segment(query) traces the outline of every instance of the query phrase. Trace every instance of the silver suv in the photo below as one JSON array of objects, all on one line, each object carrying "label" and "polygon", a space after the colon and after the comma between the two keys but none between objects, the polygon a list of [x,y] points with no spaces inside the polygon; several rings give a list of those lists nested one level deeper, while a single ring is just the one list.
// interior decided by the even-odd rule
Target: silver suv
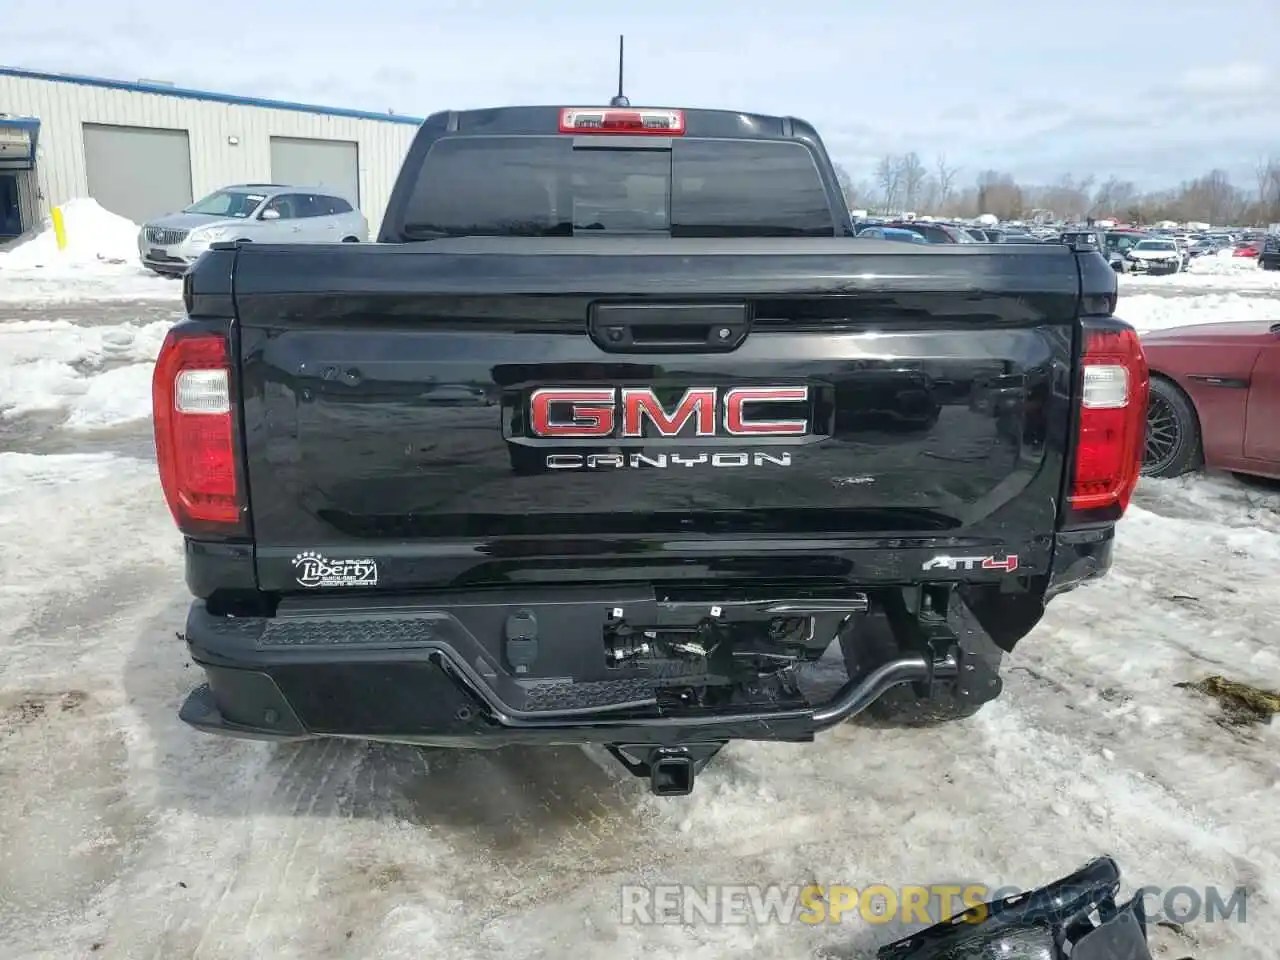
[{"label": "silver suv", "polygon": [[238,240],[277,243],[367,242],[368,221],[348,200],[329,190],[273,184],[249,184],[224,187],[177,213],[164,216],[142,225],[138,237],[139,254],[143,265],[159,274],[180,275],[214,242]]}]

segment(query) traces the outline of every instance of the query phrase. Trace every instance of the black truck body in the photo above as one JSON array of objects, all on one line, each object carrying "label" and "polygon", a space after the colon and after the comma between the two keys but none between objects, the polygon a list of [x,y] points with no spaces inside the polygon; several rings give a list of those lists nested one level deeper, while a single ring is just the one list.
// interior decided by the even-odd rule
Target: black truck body
[{"label": "black truck body", "polygon": [[[821,141],[798,121],[685,111],[676,140],[713,154],[719,142],[754,138],[803,149],[829,207],[825,231],[754,224],[728,210],[719,227],[676,228],[676,185],[664,211],[629,210],[668,225],[591,233],[619,220],[576,197],[569,235],[556,218],[458,236],[412,214],[425,155],[438,143],[546,123],[545,107],[431,117],[408,154],[378,245],[215,245],[184,278],[188,318],[171,331],[156,366],[154,406],[161,481],[186,545],[187,582],[194,596],[184,636],[207,680],[182,706],[183,719],[210,732],[279,740],[335,735],[452,746],[599,742],[661,793],[686,793],[705,762],[730,738],[802,740],[873,705],[908,721],[965,717],[999,692],[999,658],[1037,623],[1050,597],[1108,570],[1114,527],[1138,478],[1147,368],[1133,330],[1115,318],[1116,278],[1097,252],[1060,244],[920,246],[854,239]],[[662,152],[667,137],[552,133],[590,149]]]}]

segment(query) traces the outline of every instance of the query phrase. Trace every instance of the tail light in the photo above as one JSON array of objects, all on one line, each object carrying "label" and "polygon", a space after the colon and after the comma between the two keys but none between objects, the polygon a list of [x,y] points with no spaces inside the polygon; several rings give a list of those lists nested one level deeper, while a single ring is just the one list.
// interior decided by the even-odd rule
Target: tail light
[{"label": "tail light", "polygon": [[237,475],[230,384],[230,368],[227,341],[223,335],[206,333],[188,334],[172,331],[166,337],[158,357],[153,376],[153,415],[159,472],[163,492],[176,524],[185,533],[208,531],[233,532],[241,523],[243,501]]},{"label": "tail light", "polygon": [[1143,453],[1149,381],[1148,368],[1138,335],[1132,328],[1118,324],[1105,326],[1086,324],[1079,424],[1074,468],[1069,502],[1075,512],[1102,513],[1100,518],[1113,519],[1122,515],[1138,482]]},{"label": "tail light", "polygon": [[679,136],[684,134],[685,122],[683,111],[666,109],[598,108],[565,108],[561,110],[559,128],[560,133],[612,134],[651,134],[669,136]]}]

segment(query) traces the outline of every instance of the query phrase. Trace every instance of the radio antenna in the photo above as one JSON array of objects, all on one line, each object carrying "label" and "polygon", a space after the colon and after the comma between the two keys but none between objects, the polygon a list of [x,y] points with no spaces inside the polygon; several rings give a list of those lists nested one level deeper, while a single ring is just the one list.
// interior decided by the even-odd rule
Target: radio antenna
[{"label": "radio antenna", "polygon": [[619,35],[619,42],[618,71],[618,90],[617,95],[612,98],[610,102],[610,107],[628,107],[631,105],[629,100],[624,94],[624,35]]}]

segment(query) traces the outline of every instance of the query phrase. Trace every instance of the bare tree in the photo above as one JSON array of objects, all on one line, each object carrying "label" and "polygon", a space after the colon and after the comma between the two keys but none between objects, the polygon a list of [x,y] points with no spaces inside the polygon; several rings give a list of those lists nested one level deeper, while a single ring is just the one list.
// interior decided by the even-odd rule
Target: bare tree
[{"label": "bare tree", "polygon": [[1088,213],[1095,218],[1116,215],[1122,215],[1132,207],[1138,193],[1133,183],[1111,176],[1098,187],[1094,194]]},{"label": "bare tree", "polygon": [[940,212],[947,207],[951,200],[954,192],[955,182],[958,172],[957,168],[950,166],[944,153],[940,153],[935,160],[934,178],[936,183],[937,193],[936,204]]},{"label": "bare tree", "polygon": [[845,201],[846,208],[852,209],[855,203],[854,190],[854,186],[852,178],[845,167],[838,163],[833,163],[834,171]]},{"label": "bare tree", "polygon": [[990,169],[980,172],[977,182],[977,204],[979,213],[990,213],[1004,220],[1016,219],[1022,216],[1024,208],[1024,200],[1023,193],[1010,174]]},{"label": "bare tree", "polygon": [[1143,191],[1133,182],[1112,176],[1098,182],[1094,175],[1064,175],[1054,182],[1042,185],[1019,184],[1010,173],[993,169],[983,170],[969,187],[956,187],[957,170],[941,155],[936,156],[932,170],[925,169],[916,151],[881,156],[870,178],[856,183],[843,169],[838,175],[851,206],[876,207],[891,216],[912,208],[918,212],[960,217],[989,213],[1010,220],[1034,215],[1070,221],[1111,216],[1138,225],[1168,220],[1182,223],[1204,221],[1219,226],[1261,226],[1280,222],[1280,157],[1259,158],[1254,168],[1255,185],[1244,189],[1232,183],[1224,170],[1212,170],[1171,190]]},{"label": "bare tree", "polygon": [[1078,180],[1068,173],[1051,185],[1027,189],[1027,200],[1032,207],[1053,211],[1056,216],[1071,219],[1079,219],[1085,217],[1093,206],[1091,192],[1093,177],[1088,177]]},{"label": "bare tree", "polygon": [[1258,208],[1255,222],[1262,223],[1280,222],[1280,158],[1272,156],[1258,161],[1256,169],[1258,196]]},{"label": "bare tree", "polygon": [[874,186],[868,179],[861,179],[853,183],[850,197],[851,209],[858,208],[864,208],[872,206],[876,190]]},{"label": "bare tree", "polygon": [[930,174],[926,173],[924,180],[919,189],[920,195],[917,209],[933,214],[942,214],[942,206],[939,200],[940,194],[939,185],[936,179]]},{"label": "bare tree", "polygon": [[1225,171],[1216,169],[1183,185],[1174,218],[1180,220],[1199,220],[1215,224],[1233,221],[1244,210],[1245,204],[1241,191],[1232,185]]},{"label": "bare tree", "polygon": [[1089,207],[1089,215],[1095,217],[1101,212],[1109,210],[1113,205],[1112,196],[1115,178],[1111,176],[1099,186],[1095,192]]},{"label": "bare tree", "polygon": [[1138,189],[1132,181],[1120,180],[1114,183],[1112,189],[1112,214],[1125,215],[1134,208],[1140,196]]},{"label": "bare tree", "polygon": [[885,154],[877,165],[875,177],[883,199],[884,212],[889,213],[899,212],[896,210],[899,193],[900,183],[898,158],[890,154]]},{"label": "bare tree", "polygon": [[916,210],[919,202],[922,198],[922,188],[927,175],[927,171],[916,152],[912,151],[901,156],[898,161],[899,175],[905,206],[912,211]]},{"label": "bare tree", "polygon": [[971,218],[979,215],[979,190],[975,187],[967,187],[952,196],[949,213],[954,216]]}]

